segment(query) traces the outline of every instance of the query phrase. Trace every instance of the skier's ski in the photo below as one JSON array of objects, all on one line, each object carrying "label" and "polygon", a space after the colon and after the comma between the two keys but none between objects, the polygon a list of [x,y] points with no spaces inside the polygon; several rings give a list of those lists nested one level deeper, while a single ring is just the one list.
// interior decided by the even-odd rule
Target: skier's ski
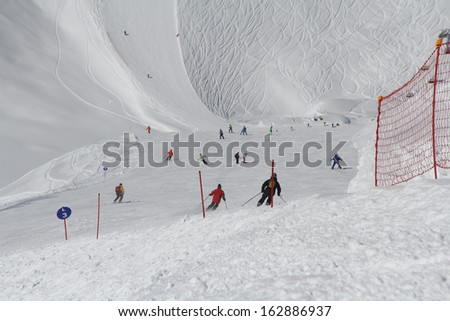
[{"label": "skier's ski", "polygon": [[[129,201],[115,202],[110,203],[112,204],[126,204],[139,202],[141,201],[138,200],[134,201]],[[108,205],[108,203],[103,204],[106,205]]]}]

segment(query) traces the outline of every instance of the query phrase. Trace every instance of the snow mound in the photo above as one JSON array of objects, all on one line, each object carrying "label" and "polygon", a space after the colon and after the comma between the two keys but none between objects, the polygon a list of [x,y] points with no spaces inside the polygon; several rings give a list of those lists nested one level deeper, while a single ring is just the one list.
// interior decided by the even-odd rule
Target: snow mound
[{"label": "snow mound", "polygon": [[[121,166],[113,167],[105,169],[101,164],[105,161],[111,161],[111,159],[104,154],[102,149],[105,142],[86,146],[65,154],[31,171],[13,183],[1,189],[0,190],[0,210],[2,210],[30,200],[39,199],[54,193],[76,188],[97,183],[105,179],[121,175],[129,169],[137,166],[137,150],[130,149],[130,163],[128,168]],[[131,134],[130,141],[136,141],[136,137]]]}]

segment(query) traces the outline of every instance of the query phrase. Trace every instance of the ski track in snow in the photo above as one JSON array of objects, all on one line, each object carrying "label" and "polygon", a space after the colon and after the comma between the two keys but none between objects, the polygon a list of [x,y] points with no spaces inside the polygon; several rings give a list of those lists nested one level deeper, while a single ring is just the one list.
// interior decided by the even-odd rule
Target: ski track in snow
[{"label": "ski track in snow", "polygon": [[86,47],[86,54],[87,60],[86,67],[86,71],[90,79],[101,88],[105,90],[109,94],[114,97],[116,101],[118,101],[124,114],[131,119],[134,119],[134,123],[145,125],[139,118],[134,116],[127,111],[122,100],[110,90],[102,84],[95,78],[91,69],[90,55],[91,45],[97,49],[98,51],[111,67],[112,65],[108,59],[102,54],[100,50],[98,50],[94,43],[92,36],[88,27],[85,16],[81,12],[80,6],[80,2],[81,1],[77,0],[76,10],[80,20],[82,21],[85,29],[85,31],[88,36]]},{"label": "ski track in snow", "polygon": [[[135,117],[131,117],[125,110],[122,103],[121,105],[125,112],[126,116],[101,107],[88,101],[82,97],[78,94],[65,83],[61,78],[58,71],[61,63],[61,54],[62,50],[61,45],[61,41],[58,32],[58,24],[59,20],[60,12],[65,2],[61,2],[58,6],[56,13],[55,20],[55,33],[58,45],[58,56],[55,69],[55,75],[63,87],[85,104],[91,107],[101,111],[130,121],[143,126],[143,122],[137,121]],[[98,85],[100,84],[94,79],[89,71],[89,43],[87,46],[87,73],[90,79],[91,79]],[[110,93],[104,86],[99,86],[104,89]]]},{"label": "ski track in snow", "polygon": [[[275,141],[305,144],[308,140],[324,143],[326,130],[333,130],[336,140],[350,141],[340,153],[348,163],[348,169],[331,171],[328,167],[290,169],[280,166],[276,168],[287,204],[276,198],[275,208],[255,207],[256,198],[244,207],[239,206],[257,191],[270,172],[268,166],[221,168],[178,168],[171,163],[165,168],[137,168],[138,153],[131,154],[131,168],[111,167],[105,175],[102,170],[102,142],[83,147],[52,160],[31,172],[1,191],[0,204],[0,300],[446,300],[450,297],[448,193],[449,180],[431,181],[426,175],[394,189],[373,189],[373,144],[374,122],[370,122],[371,98],[389,91],[408,79],[432,48],[433,36],[449,21],[439,2],[403,1],[397,4],[365,1],[348,3],[344,1],[301,2],[291,1],[178,1],[179,39],[161,40],[173,31],[175,1],[154,2],[138,1],[122,10],[112,2],[78,2],[59,2],[51,21],[58,48],[56,64],[51,70],[61,85],[85,105],[141,125],[148,121],[166,130],[180,126],[195,129],[206,123],[212,127],[225,125],[207,111],[193,91],[191,84],[211,112],[223,117],[234,117],[249,128],[250,135],[226,134],[227,140],[262,140],[270,124],[275,123]],[[63,18],[77,19],[82,29],[83,78],[96,88],[100,96],[80,97],[75,81],[63,74],[63,59],[71,54],[63,50],[70,34]],[[198,191],[198,169],[203,171],[205,194],[221,182],[226,192],[229,210],[222,204],[217,211],[201,218]],[[70,206],[74,213],[68,221],[69,241],[63,241],[62,222],[54,215],[60,206]],[[339,121],[342,126],[332,129],[310,119],[280,115],[311,116],[316,113],[323,115],[326,123]],[[112,204],[114,186],[123,181],[126,191],[124,204]],[[98,242],[94,237],[98,193],[101,193],[102,220]],[[153,132],[141,141],[170,142],[173,135]],[[218,137],[208,129],[196,134],[202,144]],[[167,24],[150,38],[146,38],[162,14]],[[109,67],[119,82],[105,82],[101,68]],[[146,72],[155,72],[158,82],[141,81]],[[98,105],[99,98],[110,100],[111,110]],[[174,59],[166,61],[159,50],[161,46],[171,51],[163,52]],[[154,159],[164,159],[163,152],[157,148]],[[129,39],[121,35],[125,26],[130,32]],[[316,160],[324,155],[312,152]]]},{"label": "ski track in snow", "polygon": [[189,76],[197,92],[209,109],[220,115],[228,117],[259,113],[271,115],[280,112],[299,114],[331,96],[355,99],[369,99],[393,90],[405,81],[416,70],[432,49],[435,40],[443,25],[448,25],[448,19],[437,2],[421,3],[414,1],[403,1],[399,3],[362,1],[358,2],[330,1],[313,2],[271,1],[224,1],[216,0],[205,2],[180,0],[178,10],[182,49]]}]

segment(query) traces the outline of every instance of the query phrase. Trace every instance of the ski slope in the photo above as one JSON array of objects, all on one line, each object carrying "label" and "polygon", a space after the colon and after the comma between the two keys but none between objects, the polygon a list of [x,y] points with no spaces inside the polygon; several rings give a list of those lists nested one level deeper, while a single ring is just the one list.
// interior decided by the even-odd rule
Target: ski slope
[{"label": "ski slope", "polygon": [[[338,140],[352,138],[340,152],[350,169],[333,171],[324,166],[313,169],[304,166],[276,169],[286,204],[276,197],[274,209],[255,206],[257,198],[242,208],[243,203],[258,192],[263,181],[270,176],[270,168],[264,165],[249,169],[241,166],[212,168],[201,167],[206,194],[221,183],[226,194],[228,210],[222,203],[218,210],[202,219],[198,183],[198,167],[180,168],[171,165],[165,168],[132,168],[119,175],[93,178],[91,184],[48,195],[1,211],[0,272],[2,300],[344,300],[446,300],[450,291],[448,283],[448,217],[444,209],[450,205],[446,196],[449,181],[444,179],[436,183],[426,176],[395,190],[376,190],[359,174],[372,169],[370,162],[358,167],[358,140],[353,136],[369,138],[370,121],[353,119],[352,125],[343,125],[333,130]],[[289,126],[276,127],[275,140],[304,142],[305,137],[315,137],[319,142],[329,128],[325,126],[306,127],[297,125],[292,133]],[[70,206],[74,214],[67,220],[69,240],[65,241],[62,221],[56,218],[56,210],[62,206]],[[226,133],[225,139],[254,140],[266,134],[266,128],[249,126],[250,138]],[[112,204],[114,186],[120,182],[125,186],[124,204]],[[97,193],[101,193],[101,215],[100,238],[96,241]],[[206,132],[199,135],[201,142],[217,137],[217,133]],[[158,134],[150,138],[157,141],[169,140],[167,134]],[[416,195],[427,195],[426,200]],[[310,155],[315,159],[321,153]]]},{"label": "ski slope", "polygon": [[[219,119],[208,111],[194,91],[184,68],[176,34],[175,1],[154,2],[136,1],[129,11],[140,10],[143,22],[129,16],[117,17],[117,13],[127,14],[127,7],[114,8],[119,2],[108,2],[84,0],[70,1],[50,1],[6,0],[0,4],[0,13],[3,28],[8,31],[1,35],[2,49],[0,53],[1,81],[8,85],[0,87],[1,107],[0,132],[3,138],[0,148],[11,152],[1,154],[0,186],[3,187],[35,168],[65,153],[92,143],[120,136],[123,132],[140,131],[149,125],[156,131],[187,131],[218,127]],[[144,32],[160,28],[166,32]],[[127,38],[123,32],[126,27],[131,34]],[[147,79],[149,72],[153,78]]]},{"label": "ski slope", "polygon": [[[449,5],[443,1],[420,3],[413,1],[392,4],[357,1],[351,3],[331,1],[296,3],[289,1],[105,1],[10,1],[0,3],[1,22],[9,32],[1,35],[0,60],[3,81],[0,125],[2,140],[0,187],[0,300],[447,300],[450,296],[448,186],[447,172],[441,171],[439,182],[426,175],[395,188],[377,189],[373,188],[373,153],[375,126],[376,96],[393,89],[407,79],[429,53],[440,30],[448,26]],[[210,168],[203,165],[176,167],[173,160],[164,168],[140,167],[137,149],[132,151],[130,168],[120,166],[103,171],[103,143],[113,140],[120,141],[123,132],[131,132],[133,142],[157,144],[153,157],[160,160],[166,157],[159,144],[172,142],[179,131],[183,140],[193,131],[201,145],[217,140],[224,148],[231,142],[261,142],[272,124],[274,128],[273,142],[293,142],[295,148],[283,155],[273,153],[284,202],[276,196],[274,208],[256,206],[257,198],[241,206],[260,191],[261,185],[270,175],[270,167],[261,162],[255,167],[237,166]],[[291,169],[283,165],[311,141],[326,146],[326,132],[333,132],[332,148],[342,141],[347,141],[339,153],[347,163],[345,170],[332,170],[325,164],[312,168],[302,164]],[[202,219],[197,171],[201,170],[206,194],[222,184],[228,202]],[[55,214],[64,205],[73,211],[67,222],[69,240],[65,242],[63,223]],[[123,204],[113,204],[115,186],[122,182],[126,190]],[[309,159],[327,161],[326,149],[310,149]],[[100,239],[96,240],[97,195],[101,195]],[[238,135],[243,125],[247,125],[249,136]],[[225,140],[218,140],[219,127],[225,131]],[[232,135],[227,132],[229,122],[235,127]],[[187,159],[185,150],[174,158]],[[144,131],[148,124],[153,128],[151,135]],[[195,158],[203,150],[195,148]]]},{"label": "ski slope", "polygon": [[400,3],[360,1],[353,2],[331,1],[293,3],[282,0],[258,1],[152,1],[134,0],[126,5],[119,1],[81,0],[71,1],[49,1],[5,0],[0,5],[2,27],[8,31],[1,35],[2,47],[0,53],[1,81],[8,85],[0,87],[1,107],[0,134],[9,138],[0,142],[0,148],[12,151],[1,155],[0,186],[5,186],[39,166],[63,154],[92,143],[119,136],[124,131],[138,132],[148,126],[161,131],[211,130],[222,124],[222,118],[257,119],[260,115],[301,117],[324,105],[333,108],[335,100],[348,100],[351,108],[370,105],[371,99],[391,90],[408,79],[428,55],[440,31],[449,24],[449,9],[446,1],[420,2],[407,0]]},{"label": "ski slope", "polygon": [[246,1],[233,0],[229,1],[214,0],[208,1],[180,0],[178,8],[181,46],[186,67],[194,88],[210,110],[222,116],[231,117],[267,115],[302,115],[321,104],[329,104],[332,99],[345,99],[361,102],[389,92],[403,84],[420,67],[431,51],[443,27],[449,24],[449,7],[446,1],[425,2],[410,0],[395,2],[386,0],[376,1],[356,1],[314,0],[298,1],[276,0]]}]

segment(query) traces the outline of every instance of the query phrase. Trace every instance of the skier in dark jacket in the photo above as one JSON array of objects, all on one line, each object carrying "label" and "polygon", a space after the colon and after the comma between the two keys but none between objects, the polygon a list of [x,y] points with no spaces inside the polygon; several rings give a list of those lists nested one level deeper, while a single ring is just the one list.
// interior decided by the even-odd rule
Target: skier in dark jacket
[{"label": "skier in dark jacket", "polygon": [[[261,193],[264,193],[263,194],[260,200],[258,201],[257,206],[261,206],[267,198],[266,205],[270,205],[271,199],[270,195],[272,186],[271,184],[272,182],[272,178],[270,178],[264,182],[261,188]],[[273,186],[274,194],[276,191],[279,197],[281,194],[281,187],[277,179],[277,175],[278,174],[274,173],[273,181],[274,187]]]},{"label": "skier in dark jacket", "polygon": [[343,159],[337,154],[335,154],[331,160],[333,161],[333,164],[331,169],[334,169],[335,165],[338,165],[338,168],[341,169],[342,169],[341,164],[340,166],[340,161]]},{"label": "skier in dark jacket", "polygon": [[239,152],[237,152],[234,156],[236,160],[236,164],[239,164],[239,160],[240,156],[239,157]]},{"label": "skier in dark jacket", "polygon": [[223,129],[220,129],[219,134],[219,139],[226,139],[224,138],[224,134],[222,130]]},{"label": "skier in dark jacket", "polygon": [[207,207],[206,211],[215,210],[219,205],[222,198],[225,202],[226,201],[224,192],[221,188],[221,184],[218,184],[218,185],[217,189],[213,190],[209,195],[213,197],[212,199],[212,203]]}]

